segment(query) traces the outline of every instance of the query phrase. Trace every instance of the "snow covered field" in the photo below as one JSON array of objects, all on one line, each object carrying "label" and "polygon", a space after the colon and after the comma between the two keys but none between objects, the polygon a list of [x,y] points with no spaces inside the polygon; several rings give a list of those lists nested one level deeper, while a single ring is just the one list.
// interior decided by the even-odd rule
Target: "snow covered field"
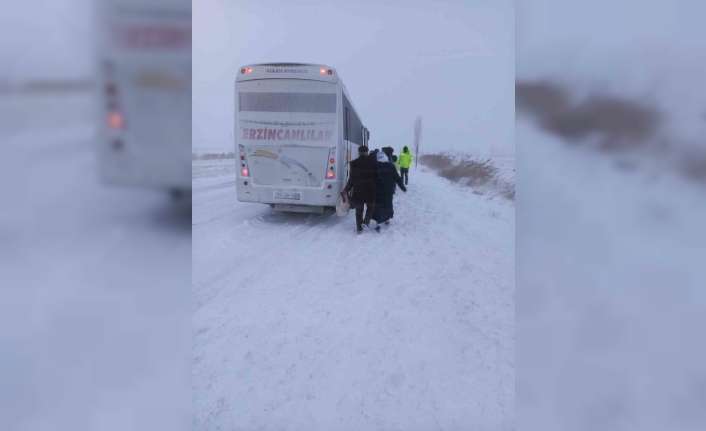
[{"label": "snow covered field", "polygon": [[194,161],[193,166],[193,287],[195,299],[193,376],[196,430],[461,430],[510,430],[514,424],[514,204],[504,199],[479,196],[424,169],[411,171],[409,193],[396,192],[394,222],[380,233],[371,231],[355,236],[353,212],[345,217],[274,213],[265,205],[240,203],[236,200],[234,160]]},{"label": "snow covered field", "polygon": [[4,95],[0,100],[0,140],[3,146],[3,203],[0,212],[0,282],[2,293],[0,304],[0,355],[3,364],[0,373],[0,430],[32,431],[54,429],[92,430],[173,429],[190,420],[188,382],[189,331],[184,322],[189,306],[190,248],[190,208],[171,203],[164,192],[105,187],[98,181],[94,132],[96,124],[95,106],[90,94],[55,95],[37,94]]},{"label": "snow covered field", "polygon": [[622,170],[615,159],[588,147],[579,148],[546,133],[524,118],[517,125],[518,148],[517,275],[517,422],[534,430],[703,430],[706,419],[706,351],[703,341],[706,271],[703,264],[706,210],[702,186],[684,179],[668,168],[658,172],[651,169]]}]

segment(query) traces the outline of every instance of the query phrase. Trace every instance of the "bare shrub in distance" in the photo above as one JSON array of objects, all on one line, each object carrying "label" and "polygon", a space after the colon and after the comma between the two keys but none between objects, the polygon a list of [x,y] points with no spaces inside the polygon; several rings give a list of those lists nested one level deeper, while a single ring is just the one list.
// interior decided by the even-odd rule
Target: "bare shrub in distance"
[{"label": "bare shrub in distance", "polygon": [[482,160],[475,160],[470,158],[459,160],[447,154],[427,154],[420,156],[419,161],[424,165],[435,170],[442,177],[454,182],[463,184],[478,189],[473,191],[483,194],[481,188],[485,189],[489,189],[499,194],[509,200],[514,200],[515,194],[515,189],[513,184],[498,177],[498,169],[495,167],[490,159]]}]

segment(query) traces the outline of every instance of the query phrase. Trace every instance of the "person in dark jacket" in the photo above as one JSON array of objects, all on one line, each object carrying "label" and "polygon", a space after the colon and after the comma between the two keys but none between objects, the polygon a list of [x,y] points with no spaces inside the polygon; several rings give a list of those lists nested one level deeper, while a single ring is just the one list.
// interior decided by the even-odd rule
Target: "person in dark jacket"
[{"label": "person in dark jacket", "polygon": [[406,193],[406,188],[402,180],[394,166],[390,161],[387,154],[382,153],[378,153],[377,158],[376,198],[376,203],[375,210],[372,217],[377,223],[376,230],[379,230],[380,224],[384,223],[389,224],[389,220],[394,217],[393,200],[393,194],[397,185]]},{"label": "person in dark jacket", "polygon": [[398,158],[398,156],[393,154],[392,159],[393,164],[398,172],[398,173],[400,172],[400,168]]},{"label": "person in dark jacket", "polygon": [[[363,229],[363,225],[369,226],[370,221],[375,208],[377,165],[376,160],[370,157],[367,146],[359,146],[359,158],[350,162],[350,175],[347,183],[342,192],[343,197],[346,198],[351,190],[350,199],[350,205],[356,209],[356,229],[359,234]],[[363,212],[365,208],[365,217],[363,217]]]},{"label": "person in dark jacket", "polygon": [[394,149],[391,147],[383,147],[382,149],[383,153],[385,153],[390,161],[391,162],[393,162]]},{"label": "person in dark jacket", "polygon": [[[389,160],[393,165],[398,173],[400,172],[399,169],[397,162],[398,159],[396,155],[394,155],[394,149],[391,147],[383,147],[382,150],[387,156]],[[394,191],[393,189],[393,193],[394,195]]]}]

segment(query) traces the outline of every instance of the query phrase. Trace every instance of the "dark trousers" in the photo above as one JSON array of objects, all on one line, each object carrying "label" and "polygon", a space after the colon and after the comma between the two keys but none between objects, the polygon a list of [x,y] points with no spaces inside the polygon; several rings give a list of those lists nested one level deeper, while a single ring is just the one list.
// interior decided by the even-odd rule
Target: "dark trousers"
[{"label": "dark trousers", "polygon": [[[357,202],[355,206],[356,214],[356,226],[358,230],[362,230],[362,224],[369,224],[373,213],[375,208],[375,200],[365,200],[367,201]],[[365,208],[365,215],[363,218],[363,212]]]},{"label": "dark trousers", "polygon": [[400,173],[405,185],[409,184],[408,183],[408,176],[409,168],[400,168]]}]

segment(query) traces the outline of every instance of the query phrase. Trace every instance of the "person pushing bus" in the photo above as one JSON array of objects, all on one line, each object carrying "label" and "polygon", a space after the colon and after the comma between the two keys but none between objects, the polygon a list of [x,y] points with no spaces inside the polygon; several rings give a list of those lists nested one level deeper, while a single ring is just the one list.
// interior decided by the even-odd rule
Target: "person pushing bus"
[{"label": "person pushing bus", "polygon": [[369,155],[367,146],[363,145],[358,147],[359,157],[350,162],[350,176],[346,185],[341,193],[344,199],[348,198],[348,193],[352,191],[350,195],[350,205],[355,208],[356,222],[356,229],[357,233],[362,233],[364,224],[367,228],[375,210],[375,206],[377,169],[377,160]]}]

